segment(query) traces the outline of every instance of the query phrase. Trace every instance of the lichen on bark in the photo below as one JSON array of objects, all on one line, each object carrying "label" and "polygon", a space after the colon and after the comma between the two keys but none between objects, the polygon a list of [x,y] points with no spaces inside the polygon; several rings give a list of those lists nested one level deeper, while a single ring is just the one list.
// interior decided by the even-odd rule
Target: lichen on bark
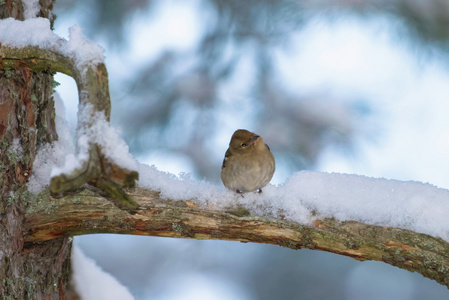
[{"label": "lichen on bark", "polygon": [[[55,298],[62,294],[68,281],[70,265],[70,242],[68,237],[42,243],[25,243],[23,237],[24,213],[28,205],[36,204],[28,192],[25,185],[30,175],[37,149],[41,144],[49,143],[57,139],[54,120],[54,106],[52,85],[53,73],[45,71],[36,73],[26,69],[0,70],[0,179],[1,196],[0,209],[1,217],[0,236],[1,240],[10,242],[0,244],[0,250],[3,254],[0,261],[0,294],[19,299],[37,299],[49,296]],[[35,95],[38,101],[32,101],[31,95]]]},{"label": "lichen on bark", "polygon": [[[13,69],[4,68],[0,70],[0,221],[0,239],[4,242],[0,243],[0,295],[5,299],[60,299],[64,294],[69,277],[71,240],[66,237],[40,243],[24,242],[23,233],[25,210],[31,204],[36,205],[35,200],[28,192],[25,185],[32,169],[37,148],[44,143],[49,143],[57,139],[54,120],[54,104],[52,93],[53,72],[49,71],[34,72],[26,68],[17,68]],[[0,4],[0,18],[12,17],[19,20],[23,20],[23,7],[21,1],[9,0]],[[38,16],[50,18],[53,23],[51,11],[53,0],[40,0],[41,10]]]}]

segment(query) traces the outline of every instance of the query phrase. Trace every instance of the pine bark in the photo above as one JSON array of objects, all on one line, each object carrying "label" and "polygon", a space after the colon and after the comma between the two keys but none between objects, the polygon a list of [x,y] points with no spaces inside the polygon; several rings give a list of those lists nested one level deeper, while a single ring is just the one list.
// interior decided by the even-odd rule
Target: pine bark
[{"label": "pine bark", "polygon": [[[70,272],[70,260],[71,238],[65,237],[43,242],[26,242],[23,235],[26,208],[36,200],[27,192],[26,183],[32,170],[37,148],[44,143],[50,143],[57,139],[57,135],[54,121],[54,103],[52,95],[54,84],[53,73],[48,71],[34,72],[26,68],[22,69],[0,69],[0,235],[0,294],[3,299],[64,299]],[[7,0],[0,5],[0,18],[14,18],[23,21],[23,7],[21,1]],[[54,18],[51,11],[53,4],[52,0],[40,0],[41,10],[38,16],[49,18],[52,24]]]}]

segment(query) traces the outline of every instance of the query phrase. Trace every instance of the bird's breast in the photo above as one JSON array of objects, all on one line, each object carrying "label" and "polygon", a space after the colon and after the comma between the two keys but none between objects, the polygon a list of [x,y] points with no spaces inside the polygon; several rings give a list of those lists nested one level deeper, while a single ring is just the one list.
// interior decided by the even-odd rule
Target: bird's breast
[{"label": "bird's breast", "polygon": [[243,156],[234,155],[228,158],[226,162],[226,167],[222,169],[221,176],[223,182],[226,187],[232,190],[239,190],[243,192],[249,192],[254,191],[263,187],[271,180],[275,170],[275,166],[274,157],[268,149],[267,151],[260,153],[254,152],[255,155],[247,154]]}]

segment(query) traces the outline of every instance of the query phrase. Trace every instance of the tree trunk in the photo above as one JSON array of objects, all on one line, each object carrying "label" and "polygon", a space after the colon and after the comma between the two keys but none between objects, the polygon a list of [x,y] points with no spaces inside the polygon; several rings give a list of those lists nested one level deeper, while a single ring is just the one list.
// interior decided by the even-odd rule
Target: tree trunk
[{"label": "tree trunk", "polygon": [[[54,103],[52,95],[54,83],[53,74],[48,72],[34,72],[28,69],[6,69],[0,71],[0,185],[1,189],[0,220],[0,294],[4,299],[64,299],[70,268],[71,238],[65,237],[39,243],[25,242],[23,237],[24,223],[24,213],[28,205],[35,201],[29,194],[25,185],[32,169],[37,147],[43,144],[51,142],[57,139],[54,121]],[[7,0],[0,5],[0,18],[12,17],[23,21],[23,7],[21,1]],[[53,0],[40,0],[41,10],[38,16],[49,18],[52,23],[54,18],[51,12]]]}]

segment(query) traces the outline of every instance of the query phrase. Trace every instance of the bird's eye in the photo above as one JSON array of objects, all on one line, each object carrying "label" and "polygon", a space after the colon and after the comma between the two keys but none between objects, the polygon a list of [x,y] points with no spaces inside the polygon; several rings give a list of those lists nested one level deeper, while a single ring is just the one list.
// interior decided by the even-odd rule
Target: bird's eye
[{"label": "bird's eye", "polygon": [[241,145],[242,147],[246,147],[248,145],[246,143],[242,143]]}]

